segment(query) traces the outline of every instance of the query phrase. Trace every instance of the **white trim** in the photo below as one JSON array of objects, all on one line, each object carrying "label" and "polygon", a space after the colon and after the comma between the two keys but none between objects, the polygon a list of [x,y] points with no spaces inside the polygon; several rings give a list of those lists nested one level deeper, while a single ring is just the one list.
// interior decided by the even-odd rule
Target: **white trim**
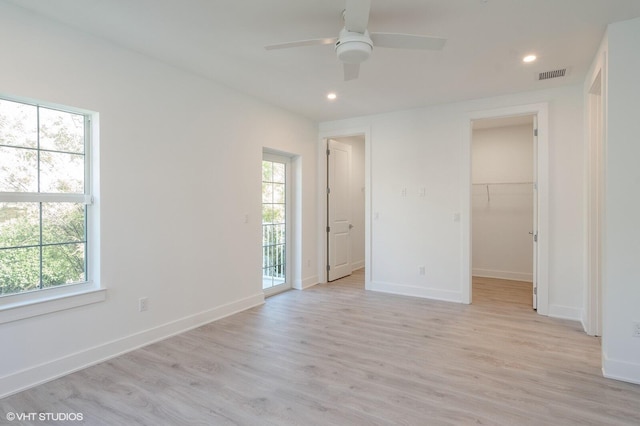
[{"label": "white trim", "polygon": [[[605,209],[606,173],[606,137],[607,117],[606,70],[607,58],[606,51],[596,56],[597,62],[592,75],[587,78],[584,92],[585,116],[584,130],[586,147],[585,152],[585,190],[584,204],[585,218],[584,222],[585,236],[585,284],[584,319],[585,332],[590,335],[602,336],[602,297],[602,286],[604,274]],[[599,94],[593,93],[593,87],[599,84]],[[594,129],[599,133],[599,139],[594,140]],[[594,117],[598,121],[594,126]],[[598,116],[594,116],[596,112],[600,112]]]},{"label": "white trim", "polygon": [[461,303],[462,301],[462,293],[448,290],[440,290],[429,288],[386,282],[375,281],[371,283],[371,287],[369,290],[400,295],[423,298],[441,301]]},{"label": "white trim", "polygon": [[605,354],[603,354],[603,363],[602,372],[604,377],[640,385],[640,364],[611,359]]},{"label": "white trim", "polygon": [[475,277],[492,278],[508,280],[529,282],[533,282],[533,273],[523,272],[506,271],[496,270],[492,270],[476,268],[472,268],[472,275]]},{"label": "white trim", "polygon": [[549,307],[549,257],[548,253],[549,239],[549,199],[549,142],[548,103],[542,103],[507,107],[495,109],[469,112],[462,124],[463,134],[461,177],[462,186],[461,213],[462,244],[461,267],[461,286],[463,303],[471,303],[471,275],[472,268],[471,257],[471,145],[473,120],[496,118],[521,115],[537,115],[538,125],[538,144],[537,167],[538,191],[538,232],[537,255],[537,277],[538,281],[537,300],[537,312],[541,315],[548,315]]},{"label": "white trim", "polygon": [[319,279],[317,275],[316,275],[305,278],[302,282],[301,282],[299,287],[295,288],[298,289],[302,290],[307,289],[316,285],[319,283]]},{"label": "white trim", "polygon": [[550,304],[548,307],[548,316],[553,318],[566,319],[581,322],[582,318],[582,309],[580,308],[570,307]]},{"label": "white trim", "polygon": [[106,289],[97,289],[92,286],[87,290],[88,283],[34,291],[32,292],[6,296],[0,308],[0,324],[2,324],[82,306],[105,301],[106,299]]},{"label": "white trim", "polygon": [[355,271],[361,269],[365,267],[365,262],[364,260],[365,259],[354,262],[352,262],[352,271]]},{"label": "white trim", "polygon": [[261,292],[249,297],[189,316],[115,340],[89,348],[0,378],[0,399],[5,397],[99,363],[131,351],[237,313],[264,304],[264,296]]}]

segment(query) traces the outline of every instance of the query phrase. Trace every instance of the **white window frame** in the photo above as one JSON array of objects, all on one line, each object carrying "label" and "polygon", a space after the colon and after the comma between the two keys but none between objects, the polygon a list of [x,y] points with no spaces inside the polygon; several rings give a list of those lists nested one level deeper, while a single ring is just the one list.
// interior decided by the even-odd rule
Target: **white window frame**
[{"label": "white window frame", "polygon": [[90,111],[27,99],[8,96],[0,94],[0,98],[4,100],[58,110],[85,116],[85,177],[84,194],[19,193],[13,192],[0,192],[0,202],[70,202],[83,203],[86,207],[86,259],[85,282],[62,285],[13,294],[0,296],[0,324],[6,323],[55,312],[106,300],[106,291],[100,284],[99,222],[98,183],[98,114]]}]

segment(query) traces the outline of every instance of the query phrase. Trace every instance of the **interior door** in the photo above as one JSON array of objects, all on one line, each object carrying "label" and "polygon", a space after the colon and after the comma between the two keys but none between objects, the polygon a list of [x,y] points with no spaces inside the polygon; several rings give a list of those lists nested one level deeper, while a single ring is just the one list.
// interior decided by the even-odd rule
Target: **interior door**
[{"label": "interior door", "polygon": [[532,233],[533,255],[533,295],[532,302],[534,310],[537,310],[537,292],[538,288],[537,283],[537,276],[538,238],[538,186],[537,163],[538,141],[538,133],[537,116],[533,115],[533,120],[533,229]]},{"label": "interior door", "polygon": [[334,140],[329,140],[327,152],[327,215],[328,219],[327,228],[327,257],[328,261],[327,270],[327,281],[333,281],[348,275],[352,274],[351,253],[351,241],[350,237],[351,221],[350,179],[351,173],[351,146]]}]

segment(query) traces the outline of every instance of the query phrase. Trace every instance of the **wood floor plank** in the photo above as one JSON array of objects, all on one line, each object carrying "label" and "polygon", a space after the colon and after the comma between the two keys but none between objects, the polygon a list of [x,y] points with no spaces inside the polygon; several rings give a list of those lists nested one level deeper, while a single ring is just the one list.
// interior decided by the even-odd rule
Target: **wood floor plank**
[{"label": "wood floor plank", "polygon": [[363,269],[344,279],[304,291],[291,291],[272,297],[260,306],[140,349],[0,401],[0,419],[6,412],[81,412],[87,425],[456,425],[461,424],[530,425],[640,425],[640,386],[604,379],[600,373],[600,339],[585,335],[578,323],[539,316],[531,308],[531,283],[474,278],[472,306],[364,291]]}]

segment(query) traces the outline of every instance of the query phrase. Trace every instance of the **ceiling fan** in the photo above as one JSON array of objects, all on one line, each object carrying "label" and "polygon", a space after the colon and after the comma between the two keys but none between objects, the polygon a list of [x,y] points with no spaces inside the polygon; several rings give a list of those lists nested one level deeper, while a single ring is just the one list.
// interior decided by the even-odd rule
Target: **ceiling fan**
[{"label": "ceiling fan", "polygon": [[327,45],[333,44],[338,58],[344,65],[344,81],[352,80],[358,77],[361,63],[368,59],[372,52],[374,46],[378,47],[431,50],[442,50],[447,39],[429,36],[397,33],[368,32],[368,25],[371,0],[346,0],[346,6],[342,14],[345,25],[338,37],[303,40],[276,44],[265,46],[267,50],[290,48],[304,46]]}]

